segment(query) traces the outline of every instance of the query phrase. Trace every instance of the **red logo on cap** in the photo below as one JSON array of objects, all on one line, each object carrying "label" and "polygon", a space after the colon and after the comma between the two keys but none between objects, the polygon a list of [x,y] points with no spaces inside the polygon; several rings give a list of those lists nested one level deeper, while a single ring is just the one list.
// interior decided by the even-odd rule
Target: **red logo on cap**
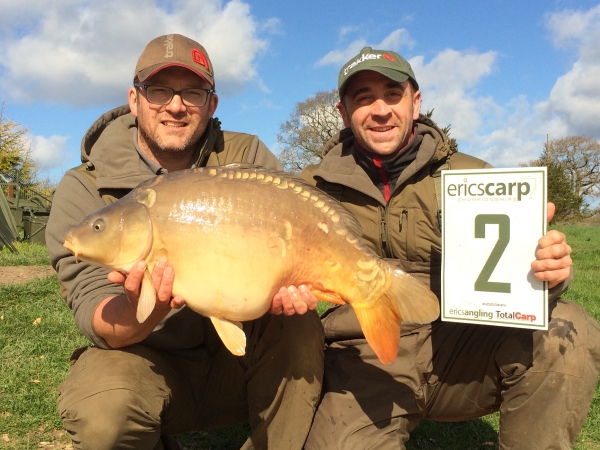
[{"label": "red logo on cap", "polygon": [[383,58],[388,60],[391,61],[396,62],[396,60],[393,56],[386,53],[384,53],[383,56]]},{"label": "red logo on cap", "polygon": [[203,66],[208,70],[210,70],[208,63],[204,55],[200,50],[196,49],[192,49],[192,57],[193,61]]}]

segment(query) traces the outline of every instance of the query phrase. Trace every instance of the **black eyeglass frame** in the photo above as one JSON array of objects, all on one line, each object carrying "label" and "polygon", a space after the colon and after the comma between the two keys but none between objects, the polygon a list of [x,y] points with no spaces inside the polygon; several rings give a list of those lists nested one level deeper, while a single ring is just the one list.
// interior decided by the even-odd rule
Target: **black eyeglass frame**
[{"label": "black eyeglass frame", "polygon": [[[173,99],[175,95],[179,95],[183,104],[188,107],[201,107],[205,106],[208,101],[209,95],[216,93],[215,89],[192,88],[188,88],[181,90],[175,90],[167,86],[153,85],[144,84],[139,82],[134,82],[134,87],[144,89],[146,92],[146,98],[148,101],[150,103],[163,106],[170,104]],[[150,87],[158,87],[172,91],[172,94],[169,100],[165,103],[157,103],[150,100],[147,95],[147,89]],[[205,102],[201,105],[195,105],[189,104],[183,97],[182,92],[190,90],[201,91],[205,91],[207,94]]]}]

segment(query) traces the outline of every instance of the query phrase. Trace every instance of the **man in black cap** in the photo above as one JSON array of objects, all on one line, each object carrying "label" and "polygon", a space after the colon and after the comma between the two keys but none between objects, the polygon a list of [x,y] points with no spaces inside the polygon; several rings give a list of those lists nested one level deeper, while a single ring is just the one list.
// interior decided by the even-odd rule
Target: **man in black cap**
[{"label": "man in black cap", "polygon": [[[540,238],[532,268],[536,278],[549,283],[549,327],[548,331],[440,322],[422,326],[403,322],[397,359],[388,366],[381,363],[365,340],[353,310],[347,305],[332,308],[323,315],[326,341],[323,395],[305,449],[402,449],[419,420],[461,421],[500,411],[500,449],[570,449],[585,420],[595,390],[600,362],[600,333],[597,322],[579,306],[559,297],[567,288],[571,270],[570,249],[563,234],[554,230]],[[362,225],[362,242],[380,256],[395,261],[400,268],[421,280],[439,296],[441,275],[440,190],[437,180],[442,168],[463,169],[491,167],[479,159],[457,152],[456,144],[430,120],[420,114],[421,95],[415,75],[408,62],[395,52],[365,48],[341,68],[338,84],[340,97],[338,107],[347,128],[325,146],[322,163],[304,169],[303,178],[340,200]],[[549,217],[553,215],[555,205],[549,204]]]},{"label": "man in black cap", "polygon": [[[243,325],[248,340],[246,356],[236,357],[224,347],[209,320],[183,307],[185,300],[171,295],[175,273],[163,258],[151,273],[157,290],[157,305],[143,324],[136,320],[136,310],[145,264],[142,260],[127,276],[77,261],[62,245],[66,230],[82,221],[88,214],[126,195],[136,185],[156,175],[189,168],[245,162],[281,170],[278,160],[256,136],[220,130],[220,121],[213,117],[218,103],[212,64],[205,49],[198,42],[174,33],[153,39],[141,53],[128,96],[129,104],[104,114],[91,127],[82,141],[82,165],[68,171],[57,188],[48,225],[46,239],[52,265],[57,272],[62,294],[72,309],[77,326],[94,345],[74,351],[69,376],[59,388],[58,406],[64,425],[77,449],[152,449],[177,448],[177,443],[166,435],[188,431],[215,428],[249,420],[253,431],[243,448],[301,449],[306,437],[321,387],[323,339],[322,327],[314,311],[293,317],[267,315]],[[299,313],[317,306],[301,302]],[[302,292],[292,291],[292,296],[301,297]]]}]

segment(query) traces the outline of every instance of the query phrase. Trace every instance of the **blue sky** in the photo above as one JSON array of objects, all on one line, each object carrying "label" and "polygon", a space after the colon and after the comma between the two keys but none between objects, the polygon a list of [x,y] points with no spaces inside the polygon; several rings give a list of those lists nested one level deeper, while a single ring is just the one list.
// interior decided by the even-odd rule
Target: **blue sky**
[{"label": "blue sky", "polygon": [[435,109],[433,118],[442,126],[450,124],[461,150],[484,159],[499,167],[511,167],[538,157],[548,134],[550,140],[574,134],[600,138],[600,0],[480,0],[411,2],[400,0],[361,1],[351,0],[245,0],[105,1],[77,0],[0,0],[0,101],[4,101],[4,115],[27,127],[32,145],[32,155],[42,168],[42,174],[57,182],[67,169],[78,164],[80,139],[99,114],[125,103],[137,58],[147,42],[160,34],[181,33],[197,40],[207,48],[215,67],[219,106],[216,114],[225,129],[256,134],[277,154],[277,132],[299,102],[318,92],[335,89],[339,68],[365,45],[395,50],[411,62],[422,91],[424,110]]}]

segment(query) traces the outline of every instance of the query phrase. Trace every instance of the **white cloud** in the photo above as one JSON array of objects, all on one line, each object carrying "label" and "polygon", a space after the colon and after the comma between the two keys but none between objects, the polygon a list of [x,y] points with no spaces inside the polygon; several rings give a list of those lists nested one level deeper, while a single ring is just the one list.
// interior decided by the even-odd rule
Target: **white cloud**
[{"label": "white cloud", "polygon": [[68,138],[69,137],[54,135],[47,138],[46,137],[37,135],[38,136],[30,136],[29,139],[31,143],[31,152],[30,156],[39,166],[40,170],[44,171],[56,168],[61,168],[64,164],[66,157],[66,153],[65,149]]},{"label": "white cloud", "polygon": [[546,16],[546,24],[553,44],[559,49],[563,49],[571,52],[575,48],[577,59],[568,72],[558,78],[550,93],[547,100],[533,105],[529,103],[524,95],[517,97],[505,106],[496,108],[497,114],[493,119],[486,121],[476,135],[461,148],[499,167],[516,166],[520,163],[525,163],[540,156],[546,139],[556,139],[571,135],[585,135],[596,139],[600,139],[600,56],[600,48],[597,44],[600,40],[600,5],[587,11],[563,11]]},{"label": "white cloud", "polygon": [[[205,46],[215,67],[217,87],[220,95],[226,96],[243,89],[248,82],[260,82],[255,65],[255,59],[267,49],[268,41],[259,37],[260,24],[251,16],[249,5],[239,0],[232,0],[223,5],[221,0],[204,0],[200,2],[189,0],[174,1],[165,6],[142,0],[123,2],[116,0],[93,2],[82,0],[64,0],[52,3],[52,8],[33,0],[14,2],[1,0],[0,7],[3,12],[0,22],[4,31],[0,35],[0,88],[12,96],[11,100],[23,102],[62,102],[77,106],[125,102],[127,89],[131,82],[136,61],[147,42],[160,34],[179,33],[192,37]],[[262,31],[276,30],[276,23],[268,19]]]},{"label": "white cloud", "polygon": [[[414,45],[414,42],[406,29],[401,28],[395,30],[388,35],[380,43],[369,43],[364,39],[358,39],[351,42],[345,49],[339,50],[334,50],[328,53],[319,60],[316,64],[317,68],[319,66],[331,65],[340,66],[346,62],[366,46],[370,46],[376,49],[384,49],[399,52],[403,48],[411,49]],[[346,35],[350,28],[346,27],[341,30],[342,35]]]},{"label": "white cloud", "polygon": [[261,29],[268,33],[272,35],[281,35],[285,34],[284,31],[281,20],[277,18],[269,18],[262,24]]},{"label": "white cloud", "polygon": [[422,113],[434,109],[433,119],[442,126],[451,124],[453,138],[462,141],[468,141],[473,139],[482,126],[482,116],[495,113],[498,108],[490,98],[477,96],[475,88],[484,77],[492,73],[497,57],[495,52],[478,53],[472,52],[460,52],[449,48],[437,54],[429,63],[424,63],[424,58],[420,56],[409,59],[422,93]]},{"label": "white cloud", "polygon": [[[548,100],[537,105],[536,110],[545,120],[562,123],[565,134],[589,136],[600,139],[600,70],[600,5],[586,11],[575,11],[567,10],[547,16],[546,25],[551,34],[550,38],[556,47],[570,51],[575,48],[578,55],[578,59],[567,73],[559,78],[552,89]],[[558,138],[563,136],[553,136]]]}]

